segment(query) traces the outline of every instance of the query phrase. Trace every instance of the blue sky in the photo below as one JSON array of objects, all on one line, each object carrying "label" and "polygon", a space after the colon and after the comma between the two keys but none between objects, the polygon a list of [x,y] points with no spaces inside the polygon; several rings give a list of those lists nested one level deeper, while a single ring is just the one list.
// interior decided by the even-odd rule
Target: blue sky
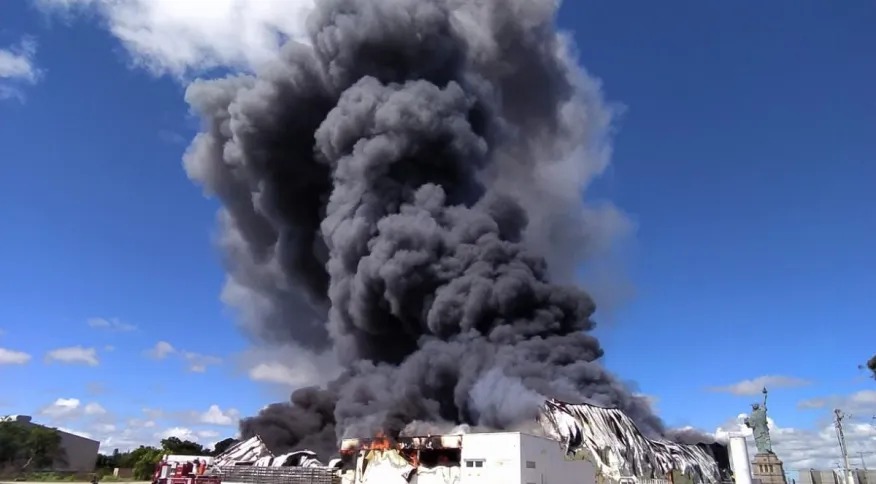
[{"label": "blue sky", "polygon": [[[815,450],[783,457],[794,465],[832,464],[836,450],[820,430],[832,404],[848,408],[857,424],[852,451],[876,452],[876,433],[868,425],[876,411],[876,387],[856,367],[875,352],[876,232],[876,137],[875,5],[871,2],[677,2],[673,6],[641,1],[566,3],[559,24],[573,31],[584,68],[602,81],[607,100],[626,106],[617,128],[612,165],[586,196],[611,201],[636,221],[636,233],[622,253],[633,294],[601,317],[607,366],[654,400],[658,412],[671,425],[727,430],[756,397],[744,394],[766,381],[780,444],[808,438]],[[217,42],[192,55],[172,43],[226,38],[229,22],[200,14],[197,1],[176,9],[177,16],[152,15],[140,37],[124,34],[125,18],[100,0],[75,15],[37,9],[59,1],[0,1],[0,81],[0,221],[0,302],[0,388],[18,390],[0,392],[0,413],[22,413],[123,446],[169,432],[210,443],[235,433],[235,419],[289,394],[292,360],[280,352],[255,352],[219,298],[225,275],[211,241],[217,206],[186,178],[180,158],[198,125],[182,100],[185,83],[173,75],[181,66],[202,69],[252,64],[266,54],[263,44],[245,50]],[[130,0],[127,5],[159,13],[170,2]],[[174,348],[160,358],[146,353],[162,340]],[[273,0],[262,5],[293,10],[301,0]],[[235,20],[262,27],[265,20],[256,13]],[[201,36],[172,39],[187,28]]]}]

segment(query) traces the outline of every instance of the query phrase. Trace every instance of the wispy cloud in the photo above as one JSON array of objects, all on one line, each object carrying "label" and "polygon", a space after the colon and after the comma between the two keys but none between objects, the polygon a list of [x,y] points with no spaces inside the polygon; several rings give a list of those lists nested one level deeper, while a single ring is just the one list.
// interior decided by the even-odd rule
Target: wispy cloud
[{"label": "wispy cloud", "polygon": [[95,366],[99,365],[99,360],[97,356],[97,352],[95,348],[86,348],[82,346],[73,346],[69,347],[60,348],[47,352],[46,359],[47,362],[55,362],[67,364],[84,364],[90,366]]},{"label": "wispy cloud", "polygon": [[22,365],[28,363],[32,358],[30,354],[21,351],[17,351],[4,348],[0,348],[0,365]]},{"label": "wispy cloud", "polygon": [[176,349],[169,343],[165,341],[159,341],[155,346],[150,349],[145,351],[145,353],[148,357],[159,360],[164,359],[172,354],[176,353]]},{"label": "wispy cloud", "polygon": [[847,395],[834,395],[823,397],[807,399],[798,402],[797,407],[804,410],[841,408],[845,411],[853,413],[876,414],[876,390],[863,390]]},{"label": "wispy cloud", "polygon": [[135,331],[137,326],[122,321],[117,318],[112,318],[92,317],[87,320],[87,324],[92,328],[110,331],[124,332]]},{"label": "wispy cloud", "polygon": [[36,84],[42,76],[42,72],[35,64],[35,56],[37,45],[34,39],[26,36],[17,44],[0,49],[0,100],[13,98],[23,101],[25,96],[21,86]]},{"label": "wispy cloud", "polygon": [[218,365],[222,363],[222,359],[219,357],[192,352],[184,352],[183,355],[191,372],[201,373],[206,372],[208,366]]},{"label": "wispy cloud", "polygon": [[793,377],[777,375],[765,375],[753,379],[745,380],[725,386],[710,387],[709,391],[721,393],[728,393],[741,396],[747,396],[760,394],[764,388],[792,388],[804,386],[811,384],[808,380]]},{"label": "wispy cloud", "polygon": [[185,363],[189,371],[197,373],[202,373],[207,371],[208,367],[218,365],[222,363],[222,359],[216,356],[208,355],[190,351],[185,351],[177,348],[167,341],[159,341],[157,344],[143,353],[148,357],[157,360],[162,360],[172,356],[176,356],[182,359]]}]

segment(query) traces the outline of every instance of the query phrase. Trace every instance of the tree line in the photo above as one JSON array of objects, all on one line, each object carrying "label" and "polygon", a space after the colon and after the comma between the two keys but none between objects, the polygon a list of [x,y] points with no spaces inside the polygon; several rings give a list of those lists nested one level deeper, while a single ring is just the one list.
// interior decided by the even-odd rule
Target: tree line
[{"label": "tree line", "polygon": [[176,437],[161,439],[159,447],[147,446],[141,446],[135,449],[125,452],[114,450],[112,454],[98,454],[96,466],[96,472],[102,475],[111,474],[115,468],[129,468],[133,469],[134,478],[138,480],[151,480],[155,465],[160,460],[162,456],[167,454],[182,455],[215,456],[223,452],[237,442],[234,438],[228,438],[216,443],[213,449],[209,449],[195,442],[180,439]]},{"label": "tree line", "polygon": [[[0,475],[18,475],[55,469],[64,466],[67,462],[67,456],[61,444],[61,435],[57,429],[14,421],[0,421]],[[111,455],[99,454],[95,466],[95,472],[100,475],[112,474],[114,468],[132,468],[135,478],[139,480],[150,480],[156,463],[166,454],[187,455],[217,455],[226,450],[235,443],[236,439],[228,438],[216,443],[213,449],[206,448],[198,443],[173,437],[160,440],[159,446],[142,446],[126,452],[113,451]]]}]

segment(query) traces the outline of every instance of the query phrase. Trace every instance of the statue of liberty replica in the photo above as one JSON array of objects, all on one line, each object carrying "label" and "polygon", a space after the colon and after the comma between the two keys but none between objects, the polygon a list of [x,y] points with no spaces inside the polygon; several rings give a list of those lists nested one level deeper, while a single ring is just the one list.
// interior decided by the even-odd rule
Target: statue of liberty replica
[{"label": "statue of liberty replica", "polygon": [[767,389],[763,387],[763,403],[753,403],[751,412],[744,422],[746,426],[752,429],[757,452],[752,462],[752,476],[763,484],[787,484],[782,462],[773,451],[767,416]]}]

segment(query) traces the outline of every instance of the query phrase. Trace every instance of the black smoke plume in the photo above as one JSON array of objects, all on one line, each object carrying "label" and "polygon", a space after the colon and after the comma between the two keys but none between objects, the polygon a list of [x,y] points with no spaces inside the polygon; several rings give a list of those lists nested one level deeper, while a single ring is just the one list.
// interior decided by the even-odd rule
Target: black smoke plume
[{"label": "black smoke plume", "polygon": [[240,425],[244,438],[258,432],[272,448],[309,448],[325,455],[335,452],[338,437],[400,431],[413,422],[463,423],[504,429],[533,417],[544,396],[616,406],[629,414],[646,434],[663,433],[662,425],[643,399],[635,397],[597,362],[604,352],[592,335],[594,301],[577,286],[555,282],[567,279],[582,255],[602,241],[614,222],[611,213],[584,209],[580,189],[605,165],[610,111],[602,104],[597,86],[576,67],[568,39],[555,30],[555,0],[321,0],[308,20],[308,42],[289,41],[279,60],[256,75],[193,82],[185,98],[204,121],[204,131],[193,141],[184,163],[190,176],[221,201],[220,232],[229,278],[222,298],[237,308],[251,333],[264,341],[293,343],[313,351],[335,350],[344,373],[325,387],[296,390],[289,403],[273,404]]}]

